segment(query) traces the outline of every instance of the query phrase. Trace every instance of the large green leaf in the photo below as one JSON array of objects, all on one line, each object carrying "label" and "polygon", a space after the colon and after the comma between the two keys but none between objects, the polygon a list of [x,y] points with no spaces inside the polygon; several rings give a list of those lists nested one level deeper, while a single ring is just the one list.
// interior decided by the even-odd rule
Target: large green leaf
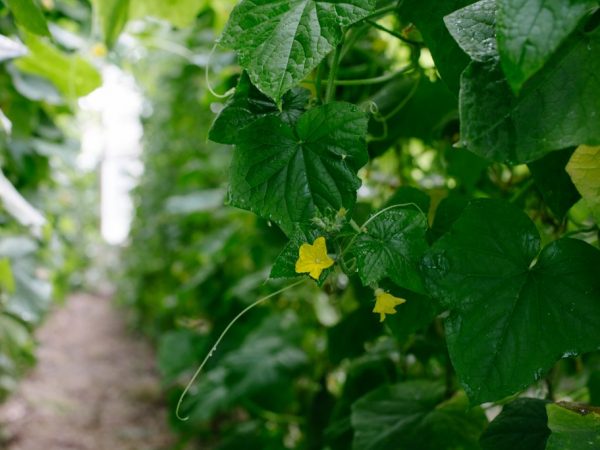
[{"label": "large green leaf", "polygon": [[310,93],[307,89],[298,88],[286,93],[283,98],[283,105],[280,111],[276,104],[252,85],[245,71],[239,81],[234,95],[225,105],[215,120],[209,132],[209,138],[216,142],[227,144],[235,144],[241,129],[262,117],[271,115],[281,117],[286,123],[293,124],[304,111],[309,99]]},{"label": "large green leaf", "polygon": [[600,446],[600,413],[585,409],[578,411],[581,408],[568,409],[556,404],[549,404],[546,406],[548,417],[548,426],[552,432],[546,446],[546,450],[597,450]]},{"label": "large green leaf", "polygon": [[104,41],[109,48],[113,46],[127,22],[129,14],[130,0],[93,0],[92,2],[94,17],[101,30]]},{"label": "large green leaf", "polygon": [[459,78],[462,71],[468,63],[469,59],[452,38],[445,25],[443,17],[474,2],[470,0],[448,0],[442,1],[406,0],[401,2],[399,13],[401,17],[414,23],[417,27],[430,51],[439,72],[452,91],[458,92]]},{"label": "large green leaf", "polygon": [[29,50],[29,54],[15,61],[15,65],[22,71],[48,79],[55,85],[64,96],[74,99],[88,94],[101,85],[101,77],[97,70],[89,63],[77,55],[68,55],[62,52],[44,40],[33,35],[28,35],[26,41]]},{"label": "large green leaf", "polygon": [[422,212],[413,207],[408,207],[385,210],[369,222],[365,230],[356,237],[352,252],[356,254],[358,273],[364,285],[374,284],[387,276],[399,286],[418,292],[424,292],[423,284],[419,268],[419,263],[428,246],[425,237],[427,229],[427,218]]},{"label": "large green leaf", "polygon": [[548,402],[544,400],[531,398],[520,398],[504,406],[502,411],[490,424],[481,437],[480,442],[483,450],[544,450],[550,431],[547,425],[546,405]]},{"label": "large green leaf", "polygon": [[460,47],[475,61],[484,62],[490,59],[494,59],[498,57],[496,42],[495,28],[496,22],[496,0],[482,0],[474,4],[467,6],[450,14],[443,19],[449,31]]},{"label": "large green leaf", "polygon": [[598,223],[600,223],[600,146],[592,147],[582,145],[576,149],[568,163],[566,169],[576,187],[588,205]]},{"label": "large green leaf", "polygon": [[591,351],[600,347],[600,280],[597,269],[600,265],[600,251],[585,242],[572,239],[562,239],[551,243],[540,253],[540,237],[533,223],[523,212],[508,203],[494,200],[476,200],[469,205],[447,234],[438,240],[424,259],[424,269],[430,292],[452,311],[445,323],[449,353],[460,380],[473,402],[479,403],[489,400],[497,400],[522,389],[541,377],[559,358]]},{"label": "large green leaf", "polygon": [[374,9],[375,0],[242,0],[233,11],[221,38],[221,45],[237,50],[241,66],[248,71],[250,78],[255,86],[279,104],[284,94],[306,77],[341,40],[344,28],[366,17]]},{"label": "large green leaf", "polygon": [[598,0],[497,0],[497,38],[502,67],[509,83],[514,91],[518,92],[529,78],[544,66],[554,52],[576,27],[582,18],[598,5]]},{"label": "large green leaf", "polygon": [[351,420],[355,433],[352,449],[357,450],[475,450],[479,449],[478,438],[488,421],[480,407],[470,408],[466,396],[458,392],[451,400],[444,400],[444,386],[438,383],[426,381],[412,381],[389,386],[384,386],[366,395],[353,404]]},{"label": "large green leaf", "polygon": [[6,3],[14,16],[17,23],[24,27],[31,32],[39,35],[48,36],[50,35],[46,20],[36,0],[6,0]]},{"label": "large green leaf", "polygon": [[517,97],[513,94],[498,63],[473,63],[462,74],[460,100],[461,138],[464,145],[472,151],[492,160],[507,162],[529,162],[539,158],[549,152],[585,143],[589,145],[600,145],[600,129],[592,118],[600,116],[600,80],[596,75],[600,69],[600,29],[588,35],[580,35],[561,48],[545,69],[532,79]]},{"label": "large green leaf", "polygon": [[294,128],[279,117],[271,116],[264,117],[245,127],[240,133],[231,168],[230,202],[234,206],[250,210],[263,217],[274,221],[288,234],[292,232],[295,223],[307,222],[317,214],[329,215],[343,207],[352,211],[360,181],[355,172],[367,162],[366,142],[367,116],[354,105],[336,102],[312,109],[301,116]]}]

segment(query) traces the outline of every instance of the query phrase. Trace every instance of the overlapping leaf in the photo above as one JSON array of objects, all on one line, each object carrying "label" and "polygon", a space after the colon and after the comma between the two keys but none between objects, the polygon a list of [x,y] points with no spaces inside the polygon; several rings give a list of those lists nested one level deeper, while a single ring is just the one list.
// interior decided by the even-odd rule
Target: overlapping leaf
[{"label": "overlapping leaf", "polygon": [[568,409],[556,404],[549,404],[546,406],[548,418],[548,426],[552,432],[547,443],[546,450],[595,450],[600,448],[600,414],[596,411],[588,410],[581,408]]},{"label": "overlapping leaf", "polygon": [[284,94],[306,77],[341,40],[344,28],[366,17],[375,7],[375,0],[349,0],[342,2],[337,0],[243,0],[232,12],[221,39],[222,45],[235,49],[238,53],[241,66],[248,71],[250,78],[255,86],[279,104]]},{"label": "overlapping leaf", "polygon": [[525,82],[546,64],[552,55],[576,27],[582,18],[599,5],[598,0],[497,0],[497,39],[502,66],[509,84],[515,92],[519,92]]},{"label": "overlapping leaf", "polygon": [[296,223],[306,223],[318,213],[326,215],[344,208],[349,211],[353,208],[360,181],[356,174],[368,159],[365,140],[368,117],[355,106],[347,103],[335,102],[308,111],[299,118],[295,126],[291,126],[280,117],[272,116],[264,117],[245,127],[240,133],[231,168],[230,203],[234,206],[250,210],[263,217],[275,221],[288,235],[292,232]]},{"label": "overlapping leaf", "polygon": [[600,147],[593,147],[582,145],[574,153],[568,163],[566,169],[577,189],[581,194],[587,203],[597,221],[600,222]]},{"label": "overlapping leaf", "polygon": [[419,268],[419,263],[422,256],[428,248],[425,236],[427,229],[427,217],[420,211],[410,206],[405,208],[390,209],[378,215],[369,223],[364,232],[360,233],[354,244],[353,251],[357,259],[358,273],[364,285],[376,283],[386,276],[399,286],[418,292],[423,292],[423,285]]},{"label": "overlapping leaf", "polygon": [[215,120],[209,132],[209,138],[214,141],[225,144],[235,144],[242,129],[251,123],[265,116],[278,116],[285,122],[293,125],[304,111],[309,99],[310,91],[300,88],[296,88],[284,95],[282,108],[280,111],[276,104],[252,85],[245,71],[239,81],[234,95],[225,105]]},{"label": "overlapping leaf", "polygon": [[31,32],[39,35],[48,36],[50,35],[46,20],[36,0],[6,0],[6,3],[14,16],[17,23],[24,27]]},{"label": "overlapping leaf", "polygon": [[488,421],[480,408],[469,408],[468,402],[463,393],[456,394],[452,399],[444,401],[444,386],[438,383],[426,381],[412,381],[389,386],[384,386],[364,396],[352,405],[352,423],[355,433],[352,449],[357,450],[387,450],[391,449],[422,450],[428,449],[451,450],[459,449],[466,450],[479,450],[478,440],[480,434]]},{"label": "overlapping leaf", "polygon": [[423,261],[428,286],[433,294],[452,311],[445,323],[448,347],[452,361],[463,386],[473,402],[496,400],[519,391],[541,377],[562,356],[571,356],[600,348],[600,279],[596,270],[600,265],[600,251],[585,242],[572,239],[561,239],[550,244],[540,253],[540,237],[534,225],[525,214],[510,204],[492,200],[479,200],[471,203],[452,227],[450,231],[436,242]]}]

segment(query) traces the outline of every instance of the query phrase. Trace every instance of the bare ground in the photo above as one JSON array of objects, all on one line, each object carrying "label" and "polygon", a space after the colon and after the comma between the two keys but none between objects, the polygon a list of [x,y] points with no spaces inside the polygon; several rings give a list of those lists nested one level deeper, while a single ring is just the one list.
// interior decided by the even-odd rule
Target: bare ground
[{"label": "bare ground", "polygon": [[0,448],[10,450],[160,450],[172,448],[172,439],[167,428],[164,407],[161,403],[159,380],[154,367],[154,355],[145,341],[130,334],[120,313],[111,304],[109,298],[83,294],[78,294],[71,297],[65,306],[57,310],[36,334],[40,343],[38,365],[21,384],[20,389],[6,404],[0,407],[0,426],[5,437],[4,442],[0,441]]}]

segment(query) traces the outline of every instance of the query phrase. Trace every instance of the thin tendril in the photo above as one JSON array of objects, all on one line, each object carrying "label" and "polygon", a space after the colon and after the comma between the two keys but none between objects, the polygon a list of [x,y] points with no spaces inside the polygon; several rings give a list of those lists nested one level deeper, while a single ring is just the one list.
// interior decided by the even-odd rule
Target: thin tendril
[{"label": "thin tendril", "polygon": [[265,301],[306,281],[306,279],[302,279],[297,282],[280,289],[268,295],[257,300],[253,303],[245,308],[232,319],[224,330],[220,335],[186,386],[178,401],[175,412],[176,417],[181,421],[185,421],[189,420],[189,416],[183,417],[180,414],[180,410],[184,399],[194,383],[197,379],[208,360],[211,358],[221,341],[235,323],[245,314],[252,309]]},{"label": "thin tendril", "polygon": [[208,56],[205,71],[205,83],[208,90],[212,95],[218,98],[226,98],[233,94],[236,88],[231,88],[224,94],[218,94],[212,87],[209,78],[209,74],[211,66],[212,57],[217,47],[218,43],[215,43],[212,48]]}]

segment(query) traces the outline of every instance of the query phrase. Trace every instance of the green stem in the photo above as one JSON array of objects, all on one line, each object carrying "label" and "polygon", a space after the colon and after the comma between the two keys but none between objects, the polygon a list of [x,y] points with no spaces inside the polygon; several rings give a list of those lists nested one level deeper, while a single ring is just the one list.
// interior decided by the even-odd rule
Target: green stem
[{"label": "green stem", "polygon": [[563,235],[563,237],[573,236],[573,235],[596,232],[600,228],[596,225],[591,227],[583,228],[579,229],[568,232]]},{"label": "green stem", "polygon": [[339,67],[341,56],[341,52],[342,42],[335,48],[333,55],[332,63],[329,74],[327,88],[326,92],[325,103],[329,103],[333,100],[335,93],[335,82],[337,71]]},{"label": "green stem", "polygon": [[392,36],[411,46],[419,47],[423,46],[423,43],[411,40],[403,36],[399,33],[384,26],[375,21],[370,19],[364,20],[371,26]]},{"label": "green stem", "polygon": [[182,417],[180,414],[180,410],[184,399],[209,359],[210,359],[224,337],[235,323],[250,310],[267,300],[306,281],[306,279],[304,279],[280,289],[268,295],[257,300],[253,303],[245,308],[233,318],[219,336],[215,343],[207,354],[194,374],[186,386],[178,401],[175,412],[177,418],[182,421],[187,421],[190,416]]},{"label": "green stem", "polygon": [[390,13],[395,12],[397,11],[398,7],[397,5],[389,5],[389,6],[381,8],[375,11],[364,19],[362,20],[365,21],[387,15]]},{"label": "green stem", "polygon": [[515,203],[523,197],[529,190],[533,185],[534,181],[532,177],[525,182],[519,188],[514,194],[510,200],[510,203]]},{"label": "green stem", "polygon": [[413,69],[413,65],[408,65],[397,71],[376,77],[362,79],[342,80],[334,80],[334,84],[337,86],[348,86],[367,85],[371,85],[383,83],[393,79],[400,75],[405,74],[409,72]]}]

